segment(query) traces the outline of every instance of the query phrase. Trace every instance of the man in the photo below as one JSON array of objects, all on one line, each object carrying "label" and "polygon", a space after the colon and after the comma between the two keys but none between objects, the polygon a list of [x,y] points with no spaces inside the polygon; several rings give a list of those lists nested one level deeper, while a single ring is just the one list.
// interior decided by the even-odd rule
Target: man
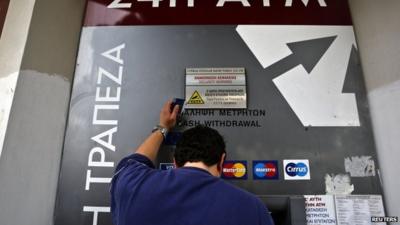
[{"label": "man", "polygon": [[273,225],[272,219],[263,203],[253,195],[230,184],[219,178],[222,172],[222,166],[226,155],[224,139],[216,130],[202,126],[195,127],[184,132],[181,139],[177,144],[174,156],[174,162],[177,169],[163,171],[155,169],[154,162],[167,131],[171,130],[175,125],[179,107],[178,105],[170,112],[171,101],[168,101],[163,107],[160,114],[160,123],[140,146],[135,153],[123,159],[118,165],[112,182],[111,193],[112,201],[111,208],[114,225],[231,225]]}]

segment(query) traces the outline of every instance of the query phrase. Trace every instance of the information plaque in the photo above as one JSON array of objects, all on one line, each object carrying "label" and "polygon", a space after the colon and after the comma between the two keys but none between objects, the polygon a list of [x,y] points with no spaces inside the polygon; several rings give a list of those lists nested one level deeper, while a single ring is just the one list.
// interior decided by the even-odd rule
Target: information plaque
[{"label": "information plaque", "polygon": [[245,68],[187,68],[186,71],[185,108],[191,109],[202,108],[216,109],[221,108],[228,108],[245,109],[247,106]]},{"label": "information plaque", "polygon": [[385,216],[383,205],[382,196],[380,195],[339,195],[335,197],[335,201],[337,217],[337,224],[340,225],[387,225],[383,222],[371,222],[372,217],[381,217]]}]

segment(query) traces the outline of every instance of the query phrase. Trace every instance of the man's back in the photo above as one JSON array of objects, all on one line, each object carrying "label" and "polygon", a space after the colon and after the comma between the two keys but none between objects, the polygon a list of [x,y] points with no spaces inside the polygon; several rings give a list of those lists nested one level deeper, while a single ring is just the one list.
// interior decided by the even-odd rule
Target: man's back
[{"label": "man's back", "polygon": [[111,189],[113,221],[115,225],[129,225],[133,224],[144,225],[222,225],[273,225],[272,220],[266,208],[258,198],[215,177],[205,170],[193,167],[183,167],[178,169],[165,171],[155,170],[150,160],[140,154],[135,154],[126,158],[118,165]]}]

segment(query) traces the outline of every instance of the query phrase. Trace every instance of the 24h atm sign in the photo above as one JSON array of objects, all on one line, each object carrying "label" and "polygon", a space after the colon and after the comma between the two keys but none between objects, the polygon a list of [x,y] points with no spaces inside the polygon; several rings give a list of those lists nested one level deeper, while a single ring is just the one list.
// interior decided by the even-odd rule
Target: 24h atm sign
[{"label": "24h atm sign", "polygon": [[214,25],[229,24],[283,24],[292,25],[296,24],[300,25],[351,25],[351,18],[346,0],[116,0],[112,1],[108,0],[90,0],[88,3],[85,25],[89,26],[112,25],[196,25],[216,24]]}]

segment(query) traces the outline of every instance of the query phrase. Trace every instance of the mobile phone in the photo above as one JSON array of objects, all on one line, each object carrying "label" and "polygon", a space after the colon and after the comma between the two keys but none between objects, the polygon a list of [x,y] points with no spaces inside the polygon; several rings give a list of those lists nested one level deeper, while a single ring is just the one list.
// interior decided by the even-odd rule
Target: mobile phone
[{"label": "mobile phone", "polygon": [[170,111],[172,112],[175,106],[178,105],[179,105],[179,109],[178,114],[179,116],[182,112],[182,111],[184,105],[185,99],[178,98],[174,98],[171,105]]}]

